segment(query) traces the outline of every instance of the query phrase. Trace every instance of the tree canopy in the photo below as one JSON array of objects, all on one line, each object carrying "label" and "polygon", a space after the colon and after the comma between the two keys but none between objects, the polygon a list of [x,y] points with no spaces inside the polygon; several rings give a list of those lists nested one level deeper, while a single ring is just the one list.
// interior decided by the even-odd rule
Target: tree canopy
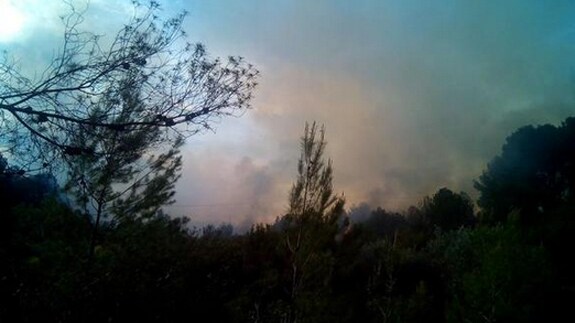
[{"label": "tree canopy", "polygon": [[[288,309],[284,314],[287,322],[297,322],[303,316],[310,315],[302,305],[303,292],[309,291],[309,285],[316,286],[317,280],[330,273],[330,254],[325,252],[326,246],[334,242],[337,231],[338,220],[343,216],[344,197],[336,195],[333,190],[333,172],[331,159],[326,160],[324,154],[327,143],[325,139],[325,127],[319,128],[315,122],[310,125],[306,123],[303,135],[301,139],[301,154],[297,165],[298,175],[297,179],[293,185],[289,197],[289,212],[278,222],[284,232],[284,241],[288,258],[288,277],[286,287],[288,294]],[[305,302],[314,302],[309,299]]]},{"label": "tree canopy", "polygon": [[535,221],[542,218],[542,214],[547,213],[561,206],[575,201],[575,118],[568,118],[559,126],[547,125],[522,127],[510,135],[503,146],[501,154],[493,159],[475,184],[481,195],[478,202],[483,211],[483,220],[491,223],[504,221],[514,211],[518,211],[524,221]]},{"label": "tree canopy", "polygon": [[[324,157],[325,141],[322,128],[313,124],[305,128],[297,177],[289,195],[290,209],[273,224],[256,224],[246,233],[234,234],[231,225],[194,229],[183,219],[173,218],[159,210],[131,202],[131,193],[115,202],[105,201],[106,213],[123,215],[100,226],[98,239],[93,240],[94,220],[62,203],[50,178],[20,172],[0,157],[0,320],[23,322],[92,322],[133,320],[159,322],[187,322],[191,317],[203,321],[248,322],[527,322],[558,321],[569,315],[574,297],[573,266],[569,260],[575,229],[571,196],[560,188],[536,216],[545,218],[535,228],[532,222],[514,220],[524,216],[527,209],[517,209],[498,222],[468,222],[474,215],[470,197],[443,187],[417,206],[402,212],[392,212],[379,208],[373,209],[361,224],[345,218],[342,197],[333,193],[331,163]],[[97,161],[88,172],[95,175],[93,185],[105,187],[106,163]],[[519,155],[528,165],[541,159],[536,149]],[[572,129],[568,118],[560,127],[544,126],[545,131]],[[530,127],[510,135],[508,143],[517,142],[517,133],[539,133]],[[564,162],[560,176],[568,176],[571,164]],[[562,151],[569,154],[572,141],[564,140]],[[521,192],[502,190],[497,193],[520,197]],[[137,189],[133,197],[148,195]],[[113,147],[122,141],[105,143]],[[87,248],[92,250],[91,257],[86,257]],[[114,176],[123,177],[123,170]]]},{"label": "tree canopy", "polygon": [[433,196],[424,199],[421,212],[422,211],[424,216],[430,225],[439,227],[444,230],[451,230],[456,229],[473,224],[474,220],[474,216],[473,203],[467,194],[463,193],[457,194],[446,188],[440,188]]},{"label": "tree canopy", "polygon": [[[210,58],[203,45],[186,42],[186,35],[181,26],[186,13],[167,19],[162,19],[159,2],[151,1],[146,6],[134,1],[134,15],[112,39],[102,37],[97,32],[83,29],[84,11],[71,6],[62,19],[65,29],[61,47],[47,64],[36,68],[40,72],[31,76],[25,73],[17,62],[26,60],[13,58],[6,53],[0,61],[0,125],[3,130],[1,141],[11,155],[21,157],[18,163],[31,169],[49,166],[61,156],[96,155],[103,153],[104,146],[92,145],[85,147],[76,140],[79,129],[95,138],[102,129],[112,132],[160,131],[165,140],[188,136],[211,127],[212,122],[224,116],[236,115],[249,108],[258,73],[256,69],[241,58],[231,56],[225,60]],[[135,98],[143,108],[134,109],[133,102]],[[137,96],[126,97],[126,92],[134,92],[136,87]]]}]

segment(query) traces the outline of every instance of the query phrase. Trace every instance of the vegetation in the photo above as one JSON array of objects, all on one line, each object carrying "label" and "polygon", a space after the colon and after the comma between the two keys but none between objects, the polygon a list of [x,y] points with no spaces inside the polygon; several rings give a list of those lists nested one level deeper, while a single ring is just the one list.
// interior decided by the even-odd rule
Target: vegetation
[{"label": "vegetation", "polygon": [[468,195],[443,188],[402,213],[375,208],[359,222],[345,212],[343,196],[335,193],[331,160],[325,157],[325,130],[314,123],[305,127],[295,181],[289,196],[289,210],[272,224],[255,224],[246,234],[236,235],[230,225],[211,226],[198,230],[189,227],[185,219],[170,217],[161,208],[170,203],[181,166],[178,150],[185,136],[194,134],[215,118],[248,108],[257,71],[237,57],[225,63],[207,58],[202,46],[185,46],[182,51],[172,50],[181,33],[181,16],[158,25],[154,1],[121,30],[106,51],[96,35],[79,31],[81,15],[74,11],[66,19],[65,47],[38,79],[29,79],[6,61],[0,64],[0,139],[8,145],[0,159],[0,322],[298,322],[553,322],[569,316],[575,298],[575,270],[568,254],[575,245],[575,118],[568,118],[559,126],[526,126],[509,135],[500,155],[494,158],[477,181],[479,211]]},{"label": "vegetation", "polygon": [[111,40],[82,29],[83,12],[70,4],[70,12],[62,17],[64,28],[63,44],[46,66],[37,68],[43,73],[30,76],[6,54],[0,61],[0,135],[1,153],[8,154],[19,173],[56,173],[65,179],[65,191],[75,198],[76,206],[92,218],[92,227],[90,255],[94,254],[101,224],[104,219],[116,220],[122,217],[148,217],[154,215],[162,205],[170,204],[173,193],[173,185],[179,177],[181,162],[178,149],[185,138],[209,128],[212,122],[222,117],[236,114],[248,109],[259,71],[239,57],[230,57],[226,62],[210,58],[201,44],[186,43],[182,23],[186,13],[162,21],[159,13],[161,9],[158,2],[151,0],[147,6],[134,1],[134,16]]},{"label": "vegetation", "polygon": [[[234,235],[230,226],[207,227],[201,231],[190,229],[184,219],[171,218],[158,209],[166,200],[149,200],[155,206],[144,216],[134,210],[122,209],[123,215],[103,223],[96,244],[92,241],[93,217],[62,202],[60,190],[51,176],[24,175],[2,158],[0,180],[1,211],[0,270],[0,317],[3,321],[26,322],[92,322],[133,320],[161,322],[201,321],[258,322],[534,322],[558,320],[566,314],[574,297],[573,267],[567,256],[573,241],[573,201],[571,196],[573,153],[572,141],[560,139],[575,132],[575,119],[569,118],[560,126],[523,127],[511,135],[499,156],[495,157],[479,180],[481,210],[475,214],[470,197],[443,188],[404,213],[393,213],[377,208],[362,222],[352,222],[343,210],[343,198],[333,193],[331,163],[324,158],[324,130],[313,124],[305,129],[298,172],[290,197],[290,210],[273,224],[256,224],[246,234]],[[544,189],[545,196],[533,195],[523,200],[519,191],[500,187],[527,189],[515,184],[519,176],[535,181],[544,176],[554,178],[555,196]],[[561,152],[538,167],[530,166],[541,162],[541,149],[558,142],[554,149]],[[494,213],[502,209],[491,200],[514,202],[505,215]],[[521,158],[520,173],[500,170],[514,165],[514,158]],[[532,208],[536,196],[545,207]],[[558,137],[547,137],[551,131]]]}]

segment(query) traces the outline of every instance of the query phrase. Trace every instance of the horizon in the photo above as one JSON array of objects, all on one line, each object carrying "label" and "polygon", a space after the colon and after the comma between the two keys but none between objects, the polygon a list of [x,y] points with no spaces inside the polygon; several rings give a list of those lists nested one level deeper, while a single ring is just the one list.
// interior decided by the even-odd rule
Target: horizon
[{"label": "horizon", "polygon": [[[211,56],[241,55],[262,72],[252,109],[239,118],[226,118],[216,125],[216,131],[190,137],[183,149],[184,163],[183,175],[176,187],[176,204],[166,207],[169,214],[189,216],[192,222],[207,224],[231,223],[238,228],[257,222],[271,222],[285,211],[289,190],[295,179],[300,140],[305,122],[315,121],[326,126],[327,156],[333,160],[335,191],[346,195],[347,209],[364,204],[393,211],[403,210],[443,187],[477,196],[473,184],[491,159],[499,153],[506,137],[519,127],[531,124],[557,124],[573,113],[573,55],[575,51],[575,23],[570,19],[575,12],[575,4],[568,1],[545,3],[534,1],[511,1],[501,4],[451,2],[428,2],[424,5],[401,1],[321,2],[278,2],[272,5],[253,1],[184,2],[162,2],[167,17],[186,9],[189,13],[184,25],[191,41],[204,43]],[[50,56],[55,49],[53,40],[60,40],[59,15],[65,6],[54,2],[1,0],[0,8],[15,20],[0,25],[0,48],[16,55],[28,54],[30,60],[26,67],[32,69]],[[85,23],[91,27],[103,14],[110,18],[110,25],[93,27],[99,33],[108,34],[129,15],[129,1],[98,0],[90,2]]]}]

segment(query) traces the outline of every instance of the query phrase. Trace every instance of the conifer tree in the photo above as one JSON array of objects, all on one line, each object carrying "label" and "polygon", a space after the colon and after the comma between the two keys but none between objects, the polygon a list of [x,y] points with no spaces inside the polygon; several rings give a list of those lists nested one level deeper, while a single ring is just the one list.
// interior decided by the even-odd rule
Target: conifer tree
[{"label": "conifer tree", "polygon": [[[334,193],[333,184],[333,171],[331,159],[326,160],[324,156],[326,144],[324,127],[319,128],[315,122],[310,126],[306,123],[304,134],[301,140],[301,154],[298,164],[298,177],[291,190],[289,201],[289,213],[283,218],[284,238],[289,262],[288,295],[290,301],[288,313],[285,318],[287,322],[296,322],[303,315],[299,308],[303,302],[312,300],[304,300],[301,294],[304,289],[321,289],[329,271],[330,264],[329,245],[334,242],[338,227],[338,220],[343,215],[344,197]],[[305,305],[310,308],[310,303]]]}]

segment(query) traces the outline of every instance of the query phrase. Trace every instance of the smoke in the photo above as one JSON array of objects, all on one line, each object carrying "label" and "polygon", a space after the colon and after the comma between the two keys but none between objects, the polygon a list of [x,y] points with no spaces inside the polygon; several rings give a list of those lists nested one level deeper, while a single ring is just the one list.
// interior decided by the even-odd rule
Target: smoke
[{"label": "smoke", "polygon": [[[223,51],[244,55],[262,70],[262,79],[253,110],[244,116],[232,133],[242,132],[242,140],[235,141],[227,130],[230,123],[224,122],[215,136],[210,136],[211,145],[236,164],[245,158],[258,158],[272,184],[272,194],[251,197],[258,205],[268,205],[248,219],[257,221],[269,219],[285,210],[290,184],[294,179],[299,147],[298,143],[305,121],[317,121],[327,126],[327,154],[334,160],[336,192],[344,192],[349,205],[365,203],[390,209],[404,209],[443,186],[476,195],[472,185],[489,160],[497,154],[506,136],[518,127],[528,124],[556,123],[573,113],[573,60],[575,49],[575,24],[571,18],[575,12],[575,4],[569,1],[547,2],[518,0],[501,3],[469,1],[433,1],[283,2],[272,5],[256,2],[205,4],[192,6],[190,28],[217,54]],[[227,180],[240,181],[250,178],[230,172]],[[223,142],[236,141],[231,151]],[[189,155],[198,155],[190,148]]]},{"label": "smoke", "polygon": [[[288,180],[289,175],[282,177],[282,160],[270,160],[248,157],[250,151],[249,147],[239,145],[242,151],[236,151],[234,147],[238,147],[236,143],[212,143],[211,139],[218,135],[204,135],[205,140],[190,140],[197,145],[193,152],[188,151],[184,156],[184,165],[183,176],[177,187],[177,203],[167,209],[170,214],[187,216],[191,219],[192,225],[199,226],[223,222],[233,224],[238,232],[242,232],[248,230],[254,222],[272,222],[286,209],[287,193],[291,184]],[[257,151],[257,147],[251,147],[252,151]]]},{"label": "smoke", "polygon": [[[290,186],[295,179],[300,137],[306,121],[317,121],[326,125],[327,155],[333,159],[336,192],[344,192],[349,206],[361,204],[395,210],[405,208],[441,187],[476,195],[472,184],[490,159],[497,154],[506,136],[518,127],[528,124],[557,123],[574,113],[573,74],[575,51],[575,2],[566,0],[550,1],[526,0],[492,1],[414,1],[410,0],[368,1],[171,1],[163,4],[167,15],[183,9],[191,12],[185,25],[191,40],[203,42],[213,56],[242,55],[263,72],[253,109],[240,118],[223,119],[216,131],[191,138],[184,149],[184,174],[177,187],[177,203],[168,211],[176,215],[188,215],[198,224],[228,222],[247,228],[251,222],[272,221],[286,210]],[[122,1],[100,0],[92,2],[98,13],[89,20],[100,32],[104,19],[114,25],[126,17],[125,10],[119,10]],[[42,33],[31,34],[21,50],[26,52],[41,42]],[[33,51],[45,57],[54,45],[47,42]],[[45,30],[52,30],[55,23],[50,19]]]}]

